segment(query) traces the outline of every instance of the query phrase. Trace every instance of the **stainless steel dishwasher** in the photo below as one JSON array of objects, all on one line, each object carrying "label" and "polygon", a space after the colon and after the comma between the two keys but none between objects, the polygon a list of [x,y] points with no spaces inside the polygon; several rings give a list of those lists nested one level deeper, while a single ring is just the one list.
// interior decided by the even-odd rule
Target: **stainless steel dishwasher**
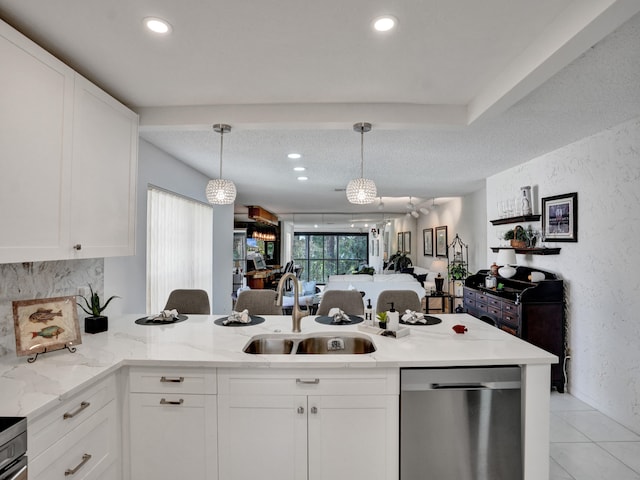
[{"label": "stainless steel dishwasher", "polygon": [[401,370],[400,425],[400,480],[517,480],[522,478],[521,419],[521,372],[519,367],[503,367],[451,368],[421,368]]}]

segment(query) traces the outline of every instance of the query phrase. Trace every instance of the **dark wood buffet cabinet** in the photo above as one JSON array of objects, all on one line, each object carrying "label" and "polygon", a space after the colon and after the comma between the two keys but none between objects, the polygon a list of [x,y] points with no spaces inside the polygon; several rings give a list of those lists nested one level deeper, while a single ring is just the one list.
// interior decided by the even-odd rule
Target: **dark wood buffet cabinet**
[{"label": "dark wood buffet cabinet", "polygon": [[[485,278],[489,274],[489,270],[482,270],[466,279],[464,289],[464,309],[468,313],[553,354],[559,357],[559,363],[551,366],[551,386],[556,388],[558,392],[564,393],[564,379],[563,368],[565,351],[564,291],[562,282],[555,274],[526,267],[519,266],[513,278],[498,277],[497,282],[505,287],[501,290],[485,288]],[[532,271],[544,273],[545,279],[534,283],[529,279]]]}]

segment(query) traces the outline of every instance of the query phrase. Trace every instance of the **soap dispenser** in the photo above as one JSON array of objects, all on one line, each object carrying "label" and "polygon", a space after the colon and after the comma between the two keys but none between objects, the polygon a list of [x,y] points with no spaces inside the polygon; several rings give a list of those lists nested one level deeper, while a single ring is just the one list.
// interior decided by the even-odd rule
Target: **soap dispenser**
[{"label": "soap dispenser", "polygon": [[365,308],[364,313],[365,320],[365,324],[373,326],[373,319],[374,317],[373,312],[373,308],[371,304],[371,298],[366,301],[368,302]]},{"label": "soap dispenser", "polygon": [[388,320],[387,321],[388,329],[391,331],[397,331],[399,328],[399,312],[396,311],[394,307],[394,302],[390,302],[391,308],[388,312],[387,315]]}]

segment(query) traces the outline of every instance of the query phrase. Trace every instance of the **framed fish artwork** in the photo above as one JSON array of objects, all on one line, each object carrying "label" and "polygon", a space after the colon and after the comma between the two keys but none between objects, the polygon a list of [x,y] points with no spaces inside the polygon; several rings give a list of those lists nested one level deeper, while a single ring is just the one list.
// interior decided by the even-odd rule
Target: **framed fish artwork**
[{"label": "framed fish artwork", "polygon": [[75,296],[13,301],[13,312],[16,342],[16,354],[20,356],[33,355],[66,348],[70,349],[74,346],[82,343],[77,313],[76,300]]}]

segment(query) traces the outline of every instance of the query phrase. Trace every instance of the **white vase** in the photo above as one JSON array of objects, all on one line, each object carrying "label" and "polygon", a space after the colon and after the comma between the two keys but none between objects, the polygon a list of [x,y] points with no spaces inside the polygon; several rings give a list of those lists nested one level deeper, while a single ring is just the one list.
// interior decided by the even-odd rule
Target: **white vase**
[{"label": "white vase", "polygon": [[463,281],[459,280],[455,280],[454,283],[454,295],[457,297],[461,297],[465,294],[464,293],[463,287],[464,285]]},{"label": "white vase", "polygon": [[520,198],[522,214],[525,215],[531,215],[532,213],[531,190],[531,186],[525,186],[521,188],[521,198]]},{"label": "white vase", "polygon": [[498,270],[499,275],[504,278],[510,278],[514,276],[516,272],[515,268],[509,265],[505,265]]}]

